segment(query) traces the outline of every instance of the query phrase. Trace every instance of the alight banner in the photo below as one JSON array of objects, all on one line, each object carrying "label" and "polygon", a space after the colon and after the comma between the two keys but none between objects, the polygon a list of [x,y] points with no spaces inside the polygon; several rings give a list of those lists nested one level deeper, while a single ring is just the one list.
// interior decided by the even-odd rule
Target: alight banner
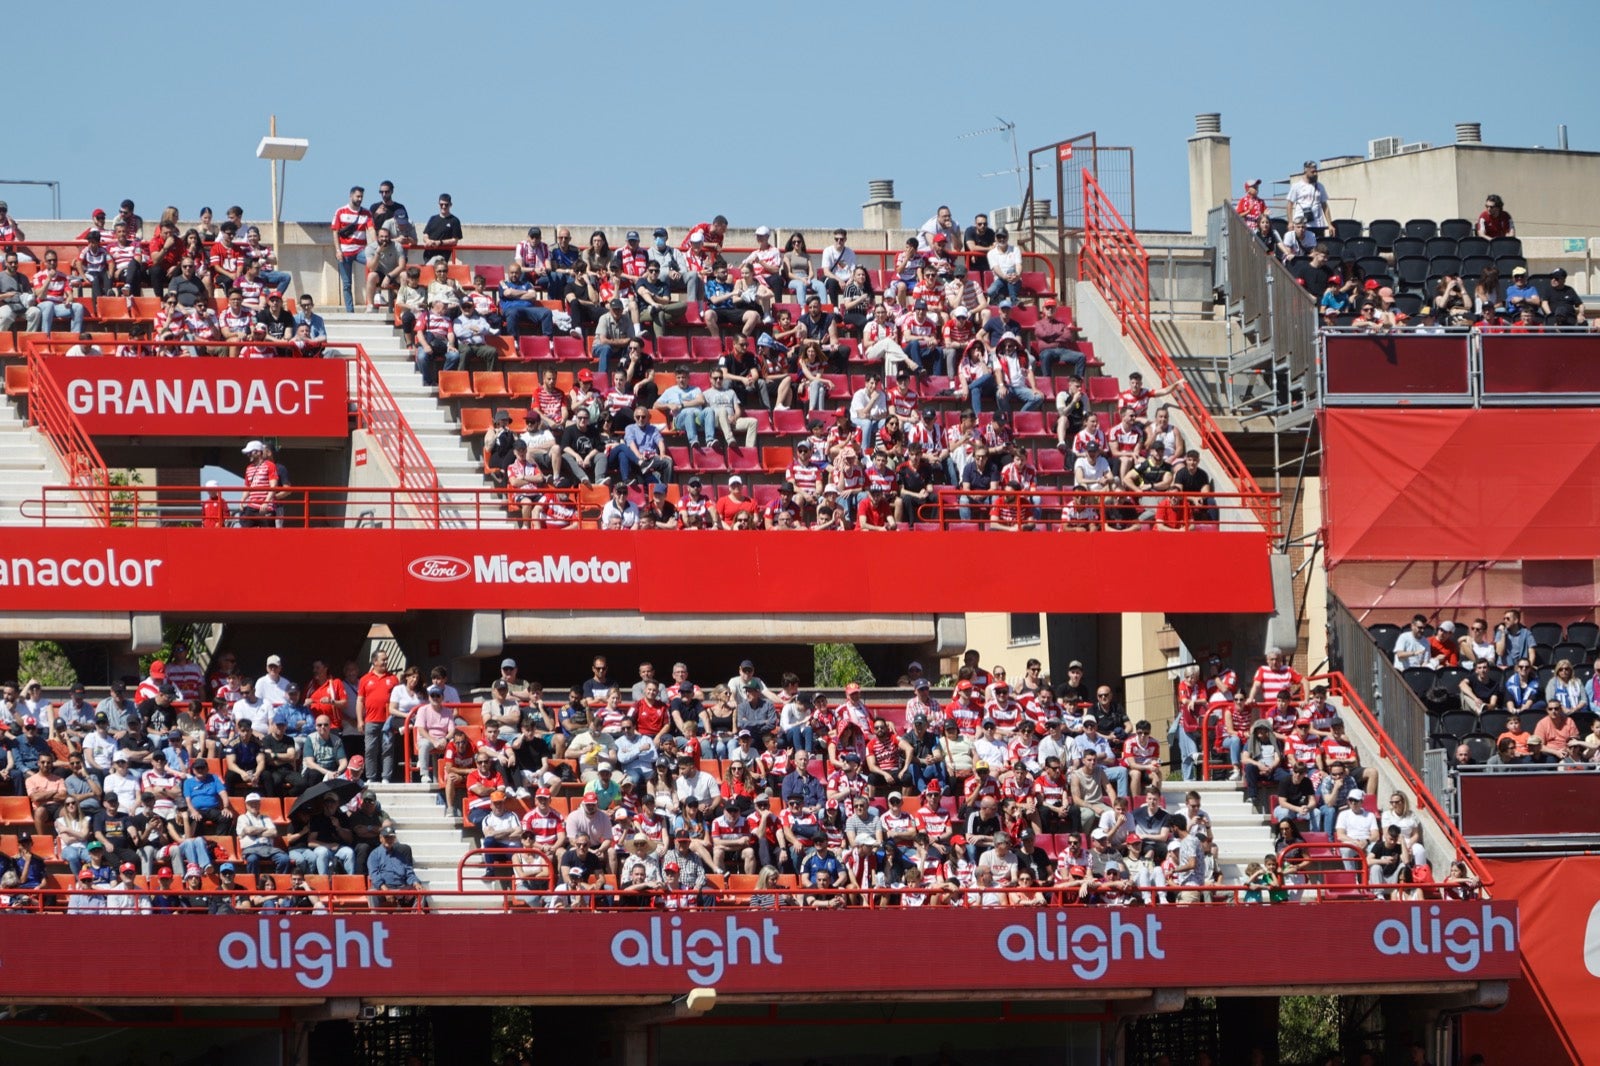
[{"label": "alight banner", "polygon": [[47,370],[64,394],[66,404],[91,436],[211,436],[300,438],[345,436],[348,432],[348,364],[342,360],[173,358],[159,360],[159,373],[152,373],[152,360],[138,359],[56,357],[45,361]]},{"label": "alight banner", "polygon": [[[762,532],[279,529],[171,527],[115,529],[0,529],[0,595],[11,610],[73,610],[214,611],[219,606],[216,575],[233,571],[247,559],[252,572],[272,574],[277,580],[239,582],[225,596],[228,612],[299,613],[307,608],[304,589],[334,590],[341,612],[377,614],[415,610],[551,608],[685,614],[819,613],[860,615],[980,611],[1114,612],[1129,611],[1263,613],[1273,607],[1266,535],[1246,532],[1023,534],[965,531],[888,533]],[[1227,576],[1223,581],[1199,581],[1204,574]]]},{"label": "alight banner", "polygon": [[[477,964],[481,945],[493,943],[499,956],[551,959],[578,984],[530,989],[528,994],[681,994],[697,987],[756,994],[871,991],[902,987],[929,990],[1058,988],[1062,989],[1359,984],[1503,979],[1516,976],[1518,964],[1517,906],[1505,902],[1353,903],[1290,905],[857,910],[756,912],[740,910],[567,912],[561,913],[144,917],[37,915],[11,919],[20,934],[0,941],[0,972],[11,973],[7,1001],[60,998],[93,1001],[138,999],[140,986],[113,967],[37,966],[36,944],[48,943],[61,958],[88,957],[109,943],[142,942],[158,922],[183,942],[183,960],[146,985],[149,997],[274,1000],[333,996],[447,998],[508,994],[503,973]],[[1216,943],[1292,943],[1304,937],[1309,916],[1320,938],[1341,950],[1312,961],[1294,952],[1261,952],[1233,966],[1217,956]],[[917,966],[908,978],[905,953],[877,948],[887,931],[899,942],[960,945],[951,966]]]}]

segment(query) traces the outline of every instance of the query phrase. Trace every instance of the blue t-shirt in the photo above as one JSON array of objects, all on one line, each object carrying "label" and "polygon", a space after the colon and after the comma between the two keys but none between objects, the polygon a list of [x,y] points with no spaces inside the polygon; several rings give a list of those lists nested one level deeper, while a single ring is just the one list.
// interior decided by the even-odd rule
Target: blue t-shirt
[{"label": "blue t-shirt", "polygon": [[215,774],[210,774],[203,780],[198,777],[191,777],[184,782],[183,791],[185,799],[197,810],[203,811],[216,809],[221,806],[224,793],[223,781]]},{"label": "blue t-shirt", "polygon": [[803,869],[808,881],[813,884],[817,883],[817,876],[821,871],[830,873],[834,885],[838,885],[842,871],[842,867],[838,859],[831,852],[827,855],[814,854],[804,862]]}]

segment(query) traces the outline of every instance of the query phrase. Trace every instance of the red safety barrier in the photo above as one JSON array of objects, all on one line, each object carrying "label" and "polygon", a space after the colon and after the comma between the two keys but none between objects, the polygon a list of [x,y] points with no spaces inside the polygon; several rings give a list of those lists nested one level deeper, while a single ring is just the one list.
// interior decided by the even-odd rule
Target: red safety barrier
[{"label": "red safety barrier", "polygon": [[[1277,493],[1207,493],[1098,491],[1042,488],[963,491],[956,488],[940,488],[934,501],[918,506],[917,520],[943,529],[976,527],[980,523],[989,529],[1062,532],[1096,530],[1223,531],[1262,532],[1256,513],[1263,497],[1270,502],[1269,512],[1275,519]],[[1266,527],[1269,537],[1276,535],[1276,523]]]},{"label": "red safety barrier", "polygon": [[1079,278],[1094,283],[1117,315],[1124,334],[1130,338],[1155,371],[1163,386],[1178,383],[1173,397],[1197,431],[1205,451],[1209,451],[1239,491],[1253,497],[1251,508],[1264,528],[1276,528],[1276,501],[1269,500],[1215,423],[1206,407],[1185,379],[1156,334],[1150,316],[1149,255],[1132,228],[1124,222],[1113,203],[1089,171],[1083,171],[1084,219],[1083,245],[1079,258]]},{"label": "red safety barrier", "polygon": [[71,409],[64,383],[58,380],[48,361],[39,357],[30,343],[26,359],[26,370],[28,377],[28,420],[47,440],[68,476],[69,489],[102,524],[110,525],[104,492],[111,484],[109,471],[88,433]]},{"label": "red safety barrier", "polygon": [[1378,747],[1380,756],[1400,779],[1406,791],[1412,795],[1414,806],[1429,813],[1454,850],[1486,887],[1493,884],[1493,877],[1456,826],[1454,821],[1403,756],[1343,673],[1332,672],[1306,678],[1307,684],[1323,682],[1329,686],[1329,698],[1341,700],[1345,709],[1340,713],[1354,716],[1362,722]]}]

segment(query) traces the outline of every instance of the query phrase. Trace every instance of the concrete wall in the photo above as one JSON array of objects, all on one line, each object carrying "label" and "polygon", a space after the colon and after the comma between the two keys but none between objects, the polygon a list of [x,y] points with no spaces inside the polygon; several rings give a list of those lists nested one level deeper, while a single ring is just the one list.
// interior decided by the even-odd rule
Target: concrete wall
[{"label": "concrete wall", "polygon": [[1325,167],[1320,176],[1332,200],[1333,216],[1363,219],[1459,218],[1476,219],[1488,193],[1498,193],[1515,219],[1519,237],[1600,237],[1600,211],[1596,210],[1595,188],[1600,187],[1600,153],[1499,147],[1488,145],[1445,145],[1431,150]]}]

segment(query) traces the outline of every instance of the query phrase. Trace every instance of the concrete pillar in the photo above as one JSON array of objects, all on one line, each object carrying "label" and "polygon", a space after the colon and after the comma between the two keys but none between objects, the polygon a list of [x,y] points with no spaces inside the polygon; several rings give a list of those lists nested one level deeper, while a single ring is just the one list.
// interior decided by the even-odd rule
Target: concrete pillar
[{"label": "concrete pillar", "polygon": [[894,183],[892,179],[874,179],[869,181],[869,200],[862,205],[863,230],[899,230],[902,223],[902,203],[894,198]]},{"label": "concrete pillar", "polygon": [[1230,139],[1221,132],[1221,117],[1218,112],[1196,115],[1196,133],[1188,139],[1188,154],[1190,185],[1191,233],[1198,235],[1206,234],[1208,213],[1230,195],[1232,186]]}]

